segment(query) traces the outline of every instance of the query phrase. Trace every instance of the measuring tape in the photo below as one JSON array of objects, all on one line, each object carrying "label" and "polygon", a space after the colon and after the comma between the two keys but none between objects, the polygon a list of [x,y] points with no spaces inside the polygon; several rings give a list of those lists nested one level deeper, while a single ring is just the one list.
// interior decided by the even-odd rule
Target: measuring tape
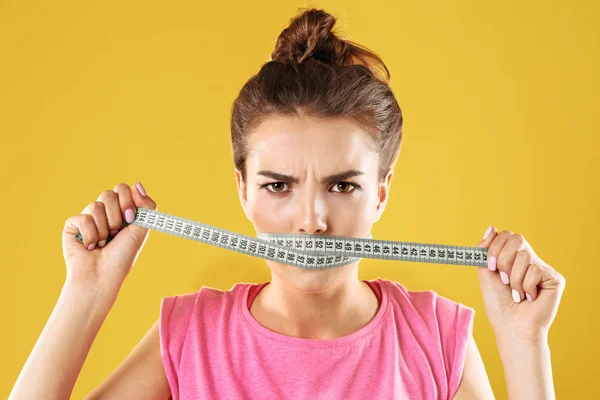
[{"label": "measuring tape", "polygon": [[[135,219],[131,224],[123,221],[122,227],[134,225],[201,242],[207,244],[304,269],[317,270],[332,268],[356,262],[363,258],[470,266],[487,267],[487,256],[488,252],[486,248],[378,240],[372,239],[371,234],[366,238],[304,234],[303,235],[258,233],[258,239],[198,222],[145,208],[138,208]],[[82,235],[79,231],[75,238],[83,243]],[[107,243],[113,238],[109,236]]]}]

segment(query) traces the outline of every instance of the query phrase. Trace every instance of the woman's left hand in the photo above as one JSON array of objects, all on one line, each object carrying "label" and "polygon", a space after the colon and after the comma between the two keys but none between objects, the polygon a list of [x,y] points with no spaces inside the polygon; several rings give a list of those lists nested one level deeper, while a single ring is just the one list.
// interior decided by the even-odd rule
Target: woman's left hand
[{"label": "woman's left hand", "polygon": [[486,312],[495,334],[526,341],[546,340],[549,328],[554,320],[566,282],[564,277],[539,257],[522,235],[506,230],[499,232],[492,226],[488,236],[476,246],[488,249],[488,268],[480,267],[478,273]]}]

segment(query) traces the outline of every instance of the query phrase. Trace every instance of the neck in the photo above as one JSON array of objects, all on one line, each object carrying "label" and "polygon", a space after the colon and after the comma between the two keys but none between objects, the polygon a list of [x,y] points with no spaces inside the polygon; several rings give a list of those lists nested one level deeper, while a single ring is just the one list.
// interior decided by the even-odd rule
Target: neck
[{"label": "neck", "polygon": [[285,282],[275,274],[272,274],[272,281],[262,289],[252,304],[250,311],[259,323],[272,331],[289,336],[313,339],[331,339],[348,335],[360,329],[369,323],[375,316],[379,307],[377,298],[369,286],[365,282],[358,280],[356,269],[354,274],[319,291],[303,291]]}]

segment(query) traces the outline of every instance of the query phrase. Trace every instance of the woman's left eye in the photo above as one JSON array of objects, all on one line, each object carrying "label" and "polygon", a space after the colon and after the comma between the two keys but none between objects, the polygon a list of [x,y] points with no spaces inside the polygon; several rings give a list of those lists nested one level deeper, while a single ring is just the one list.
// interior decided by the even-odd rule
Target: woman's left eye
[{"label": "woman's left eye", "polygon": [[[353,186],[354,190],[353,191],[359,188],[359,186],[355,184],[348,182],[339,182],[334,185],[334,188],[337,187],[339,188],[340,186],[347,187],[351,189]],[[342,190],[337,193],[350,193],[351,191],[349,190]]]}]

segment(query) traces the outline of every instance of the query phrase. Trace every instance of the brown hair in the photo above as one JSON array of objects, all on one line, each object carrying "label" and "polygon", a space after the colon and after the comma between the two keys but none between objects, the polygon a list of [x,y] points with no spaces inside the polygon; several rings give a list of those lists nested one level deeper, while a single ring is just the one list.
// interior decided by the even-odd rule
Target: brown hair
[{"label": "brown hair", "polygon": [[249,153],[248,138],[253,129],[257,127],[263,119],[271,115],[286,116],[307,115],[313,117],[342,117],[347,118],[369,134],[371,148],[380,153],[379,181],[383,180],[388,170],[393,167],[398,157],[401,143],[403,119],[401,110],[389,85],[391,75],[383,62],[377,55],[366,48],[347,39],[342,39],[331,31],[337,19],[323,10],[308,9],[291,20],[289,26],[280,33],[270,60],[261,67],[260,71],[246,82],[232,106],[231,125],[231,136],[234,164],[241,172],[243,181],[246,182],[246,161]]}]

